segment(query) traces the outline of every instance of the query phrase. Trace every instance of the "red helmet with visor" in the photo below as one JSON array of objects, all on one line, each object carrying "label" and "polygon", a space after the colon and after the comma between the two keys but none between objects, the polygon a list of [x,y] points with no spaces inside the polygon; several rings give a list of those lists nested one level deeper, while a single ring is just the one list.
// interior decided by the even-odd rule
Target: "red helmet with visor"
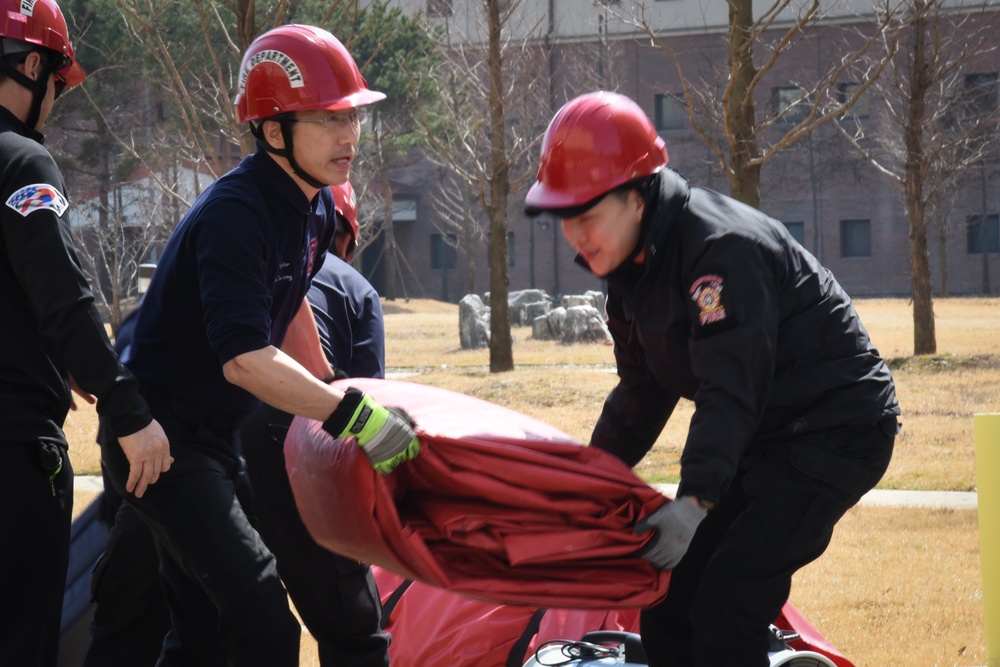
[{"label": "red helmet with visor", "polygon": [[242,60],[235,103],[238,122],[252,122],[289,112],[303,110],[338,110],[359,107],[385,99],[385,94],[369,89],[352,56],[338,39],[325,30],[312,26],[290,24],[273,29],[257,38],[249,47]]},{"label": "red helmet with visor", "polygon": [[556,113],[543,137],[540,164],[536,180],[525,199],[528,213],[535,214],[545,210],[569,209],[583,206],[629,181],[653,174],[668,164],[667,149],[648,117],[632,99],[615,93],[601,91],[582,95],[568,102]]},{"label": "red helmet with visor", "polygon": [[65,65],[56,70],[57,74],[65,80],[67,88],[82,83],[85,77],[84,71],[76,59],[68,34],[67,23],[57,3],[52,0],[0,0],[0,55],[20,52],[28,49],[14,43],[20,42],[30,45],[44,48],[61,55],[65,58]]}]

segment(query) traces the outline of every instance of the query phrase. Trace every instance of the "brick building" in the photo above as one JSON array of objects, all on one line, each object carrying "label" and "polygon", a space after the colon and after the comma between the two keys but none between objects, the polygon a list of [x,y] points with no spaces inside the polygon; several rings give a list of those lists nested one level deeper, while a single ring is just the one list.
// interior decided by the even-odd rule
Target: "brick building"
[{"label": "brick building", "polygon": [[[708,90],[726,77],[726,2],[719,0],[646,0],[644,15],[617,2],[607,5],[591,0],[523,0],[516,11],[523,14],[513,26],[527,26],[520,35],[536,48],[545,49],[551,62],[590,61],[587,75],[569,75],[570,68],[551,68],[554,109],[577,94],[598,88],[612,89],[632,97],[645,109],[667,143],[671,165],[698,185],[729,193],[720,162],[690,124],[680,99],[682,87],[675,63],[634,23],[640,17],[673,49],[690,84]],[[825,124],[762,166],[760,208],[787,225],[795,237],[827,266],[852,295],[907,295],[910,291],[909,229],[902,186],[867,162],[832,123]],[[458,301],[470,288],[466,254],[475,256],[475,292],[489,290],[486,241],[481,237],[469,244],[440,224],[431,193],[445,182],[444,170],[425,162],[394,173],[394,241],[406,263],[398,268],[397,295]],[[951,178],[944,196],[927,213],[933,285],[940,293],[942,267],[946,267],[949,294],[980,294],[989,279],[994,294],[1000,287],[1000,158],[993,143],[991,158]],[[781,138],[806,107],[795,104],[805,90],[860,43],[859,31],[871,30],[871,11],[845,3],[827,11],[765,75],[757,94],[758,119],[775,118],[774,124],[758,133],[763,148]],[[521,213],[526,185],[508,199],[510,290],[536,287],[557,295],[602,288],[599,281],[578,267],[555,219],[528,220]],[[962,62],[947,94],[973,100],[977,112],[997,123],[997,76],[1000,54],[987,50]],[[889,106],[872,87],[847,114],[842,125],[850,131],[863,130],[865,148],[880,146],[883,159],[899,165],[883,148],[902,131],[892,125]],[[395,0],[407,12],[422,12],[469,40],[479,39],[481,3],[443,0]],[[946,14],[969,19],[962,29],[972,35],[984,28],[1000,34],[1000,12],[994,4],[972,8],[951,7]],[[386,286],[381,237],[361,254],[362,269],[381,291]],[[847,72],[835,81],[828,94],[833,99],[848,95],[860,83]],[[789,26],[790,16],[779,15],[767,36],[775,38]],[[553,111],[545,108],[538,113],[541,131]],[[766,48],[755,47],[758,62],[767,57]],[[551,26],[547,43],[542,33]]]}]

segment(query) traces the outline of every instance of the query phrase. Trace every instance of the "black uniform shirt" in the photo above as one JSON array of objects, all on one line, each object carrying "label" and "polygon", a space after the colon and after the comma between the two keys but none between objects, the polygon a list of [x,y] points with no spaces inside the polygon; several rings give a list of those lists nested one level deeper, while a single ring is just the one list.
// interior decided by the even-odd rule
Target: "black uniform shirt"
[{"label": "black uniform shirt", "polygon": [[681,396],[694,401],[695,409],[681,459],[681,492],[717,502],[725,492],[744,455],[795,435],[846,425],[872,423],[899,412],[890,371],[876,351],[849,298],[826,268],[789,236],[784,226],[757,210],[715,192],[690,186],[675,172],[666,168],[657,179],[658,195],[647,207],[644,220],[644,264],[621,267],[608,276],[607,320],[613,337],[620,381],[607,400],[591,441],[634,466],[649,450]]},{"label": "black uniform shirt", "polygon": [[68,223],[63,217],[68,206],[63,178],[49,153],[41,146],[42,136],[26,126],[6,109],[0,106],[0,319],[0,441],[30,441],[42,438],[65,442],[62,427],[72,399],[68,378],[71,374],[82,389],[98,397],[97,410],[107,420],[116,436],[128,435],[149,424],[152,418],[132,376],[120,365],[107,338],[105,327],[94,304],[94,298],[79,262]]},{"label": "black uniform shirt", "polygon": [[239,166],[218,179],[198,199],[172,235],[156,269],[137,320],[129,367],[140,381],[184,401],[211,410],[234,414],[247,412],[256,403],[251,394],[225,380],[221,366],[236,356],[272,345],[280,346],[291,320],[302,303],[312,275],[320,268],[318,258],[330,242],[335,229],[326,222],[327,210],[335,207],[328,188],[323,188],[311,203],[291,177],[265,153],[258,152],[245,159]]}]

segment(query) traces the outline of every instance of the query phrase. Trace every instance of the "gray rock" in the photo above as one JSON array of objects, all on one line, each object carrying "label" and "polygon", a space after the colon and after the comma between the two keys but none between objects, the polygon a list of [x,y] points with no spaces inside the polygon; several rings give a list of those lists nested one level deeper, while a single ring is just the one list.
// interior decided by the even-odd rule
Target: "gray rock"
[{"label": "gray rock", "polygon": [[489,346],[490,336],[490,310],[478,295],[468,294],[459,301],[459,327],[460,345],[462,349],[477,349]]}]

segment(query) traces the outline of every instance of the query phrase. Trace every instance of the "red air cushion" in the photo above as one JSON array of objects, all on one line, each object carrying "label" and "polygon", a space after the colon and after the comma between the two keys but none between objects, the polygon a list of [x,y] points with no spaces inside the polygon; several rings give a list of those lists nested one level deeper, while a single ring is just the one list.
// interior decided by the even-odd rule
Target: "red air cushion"
[{"label": "red air cushion", "polygon": [[351,385],[370,393],[381,405],[402,407],[416,420],[422,454],[385,477],[375,472],[353,439],[337,440],[325,433],[318,422],[296,418],[284,443],[288,473],[302,519],[316,541],[328,549],[445,589],[492,602],[557,607],[603,609],[644,607],[663,599],[670,577],[634,555],[652,536],[634,534],[633,525],[667,501],[661,494],[643,482],[616,457],[595,448],[584,447],[559,430],[521,414],[468,396],[427,386],[390,380],[352,379],[335,383],[341,390]]}]

